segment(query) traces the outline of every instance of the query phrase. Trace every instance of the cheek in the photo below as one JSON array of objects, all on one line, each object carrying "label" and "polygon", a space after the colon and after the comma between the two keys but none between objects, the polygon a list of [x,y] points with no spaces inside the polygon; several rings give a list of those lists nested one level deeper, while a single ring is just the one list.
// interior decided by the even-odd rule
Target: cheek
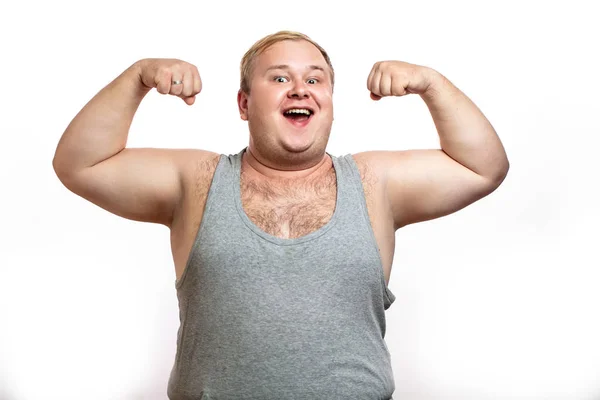
[{"label": "cheek", "polygon": [[254,113],[257,115],[261,114],[265,116],[274,113],[278,113],[281,107],[283,99],[282,95],[271,91],[267,92],[259,92],[255,93],[256,97],[252,108],[254,108],[256,112]]},{"label": "cheek", "polygon": [[330,108],[332,105],[332,93],[329,91],[324,91],[326,90],[322,91],[321,91],[314,93],[315,100],[317,100],[321,105],[321,107],[326,108]]},{"label": "cheek", "polygon": [[249,119],[250,118],[257,122],[261,124],[265,124],[270,123],[279,115],[279,105],[274,103],[275,102],[270,102],[265,99],[259,102],[255,102],[248,110]]}]

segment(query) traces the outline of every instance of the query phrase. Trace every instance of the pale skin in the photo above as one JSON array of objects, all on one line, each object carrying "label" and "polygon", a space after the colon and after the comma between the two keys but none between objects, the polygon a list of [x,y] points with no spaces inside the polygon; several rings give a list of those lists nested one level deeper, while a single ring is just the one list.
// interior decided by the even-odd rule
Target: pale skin
[{"label": "pale skin", "polygon": [[[177,279],[182,275],[202,214],[202,207],[218,157],[218,153],[192,149],[143,149],[125,148],[129,127],[142,98],[154,87],[159,93],[179,96],[190,106],[203,86],[196,66],[179,60],[147,59],[135,63],[95,96],[72,121],[59,142],[53,163],[56,173],[67,188],[112,213],[133,220],[163,224],[171,229],[171,241]],[[504,149],[493,127],[473,102],[441,74],[430,68],[399,61],[383,61],[375,64],[367,79],[367,93],[374,101],[389,96],[419,95],[427,105],[439,135],[441,148],[427,150],[368,151],[353,155],[361,171],[371,222],[382,258],[385,278],[389,281],[394,248],[393,233],[403,226],[440,217],[460,210],[494,191],[506,177],[509,165]],[[330,70],[318,49],[307,41],[284,41],[275,44],[257,58],[252,73],[250,94],[240,91],[238,98],[240,117],[249,123],[250,142],[241,163],[246,182],[269,185],[274,204],[289,210],[291,206],[277,196],[278,188],[301,187],[303,199],[321,206],[301,217],[314,221],[313,230],[326,221],[336,198],[307,189],[332,180],[332,161],[325,153],[333,121],[333,90]],[[303,128],[292,126],[281,113],[289,107],[309,107],[313,112],[309,123]],[[249,215],[261,211],[251,200],[262,195],[245,189],[250,196],[244,207]],[[284,226],[283,220],[278,235],[293,237],[293,226]],[[173,80],[181,80],[183,84],[172,85]],[[258,216],[255,222],[261,226]]]}]

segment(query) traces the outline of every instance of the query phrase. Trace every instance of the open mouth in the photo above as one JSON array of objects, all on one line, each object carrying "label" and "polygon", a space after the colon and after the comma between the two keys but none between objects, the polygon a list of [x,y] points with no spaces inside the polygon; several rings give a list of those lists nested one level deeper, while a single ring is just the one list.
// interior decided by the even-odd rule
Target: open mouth
[{"label": "open mouth", "polygon": [[296,126],[305,126],[310,120],[314,113],[311,109],[305,108],[293,108],[289,109],[283,113],[284,117],[290,122]]}]

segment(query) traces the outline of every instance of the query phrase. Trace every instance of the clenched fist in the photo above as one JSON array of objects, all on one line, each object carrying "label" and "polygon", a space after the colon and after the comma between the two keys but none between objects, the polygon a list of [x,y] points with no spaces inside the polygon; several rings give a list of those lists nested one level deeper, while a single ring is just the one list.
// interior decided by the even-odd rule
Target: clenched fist
[{"label": "clenched fist", "polygon": [[143,84],[149,88],[156,88],[159,93],[173,95],[181,98],[189,105],[194,104],[196,95],[202,90],[202,82],[197,67],[187,62],[176,59],[143,59],[138,62],[140,69],[140,77]]},{"label": "clenched fist", "polygon": [[394,61],[383,61],[375,63],[367,79],[367,87],[373,100],[379,100],[383,97],[390,96],[403,96],[409,94],[423,94],[428,90],[433,80],[433,74],[437,73],[430,68],[401,61]]}]

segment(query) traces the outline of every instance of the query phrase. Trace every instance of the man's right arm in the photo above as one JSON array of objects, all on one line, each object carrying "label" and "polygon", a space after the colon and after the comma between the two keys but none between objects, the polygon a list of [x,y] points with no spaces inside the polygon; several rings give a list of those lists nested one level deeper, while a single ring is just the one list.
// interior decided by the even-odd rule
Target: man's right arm
[{"label": "man's right arm", "polygon": [[[195,95],[201,91],[200,77],[195,66],[179,60],[148,59],[136,62],[90,100],[71,122],[60,139],[53,161],[54,170],[61,181],[72,192],[117,215],[133,220],[171,225],[174,210],[182,194],[181,181],[182,164],[190,150],[143,148],[126,148],[129,129],[135,113],[145,95],[155,86],[161,94],[171,94],[182,98],[189,105],[194,103]],[[172,85],[172,80],[182,80],[184,84]]]}]

